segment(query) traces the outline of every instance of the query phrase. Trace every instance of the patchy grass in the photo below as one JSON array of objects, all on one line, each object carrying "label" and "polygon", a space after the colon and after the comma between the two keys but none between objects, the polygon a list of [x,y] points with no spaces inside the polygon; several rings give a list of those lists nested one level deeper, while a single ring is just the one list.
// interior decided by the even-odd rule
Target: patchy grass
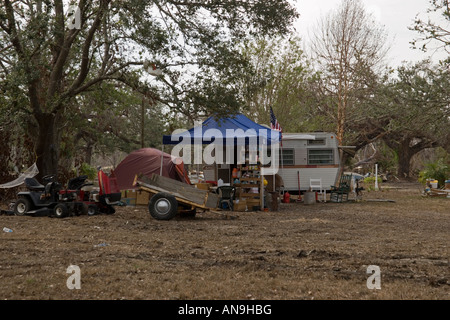
[{"label": "patchy grass", "polygon": [[[225,220],[213,213],[201,213],[194,219],[177,218],[170,221],[153,220],[145,207],[118,207],[115,215],[85,216],[65,218],[0,216],[0,226],[13,229],[12,233],[0,232],[0,269],[1,299],[266,299],[284,300],[299,299],[356,299],[360,300],[381,299],[450,299],[449,251],[450,199],[440,198],[422,198],[417,187],[407,188],[403,187],[375,192],[367,192],[362,199],[390,199],[396,202],[374,202],[322,203],[306,205],[300,203],[280,204],[278,212],[259,212],[237,213],[239,219]],[[81,268],[81,290],[69,290],[66,285],[69,275],[66,271],[71,264]],[[379,266],[381,271],[381,290],[368,290],[367,285],[369,264]]]}]

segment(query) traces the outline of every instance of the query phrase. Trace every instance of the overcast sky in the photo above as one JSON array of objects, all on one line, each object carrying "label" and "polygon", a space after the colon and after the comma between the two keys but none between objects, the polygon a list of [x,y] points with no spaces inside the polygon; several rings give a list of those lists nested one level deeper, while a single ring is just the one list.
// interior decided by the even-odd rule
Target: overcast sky
[{"label": "overcast sky", "polygon": [[[419,36],[417,32],[409,30],[408,27],[413,25],[414,19],[418,13],[422,19],[427,17],[427,8],[430,8],[429,0],[362,0],[367,10],[373,14],[380,24],[384,26],[388,36],[388,42],[392,45],[388,57],[389,64],[394,67],[400,65],[402,61],[409,61],[413,62],[421,60],[428,57],[431,53],[424,53],[417,49],[411,49],[410,42]],[[341,0],[296,0],[297,9],[300,14],[300,18],[296,25],[296,29],[304,40],[306,45],[308,41],[308,36],[321,17],[326,15],[340,4]],[[446,56],[443,52],[439,53],[435,53],[432,58],[436,61]]]}]

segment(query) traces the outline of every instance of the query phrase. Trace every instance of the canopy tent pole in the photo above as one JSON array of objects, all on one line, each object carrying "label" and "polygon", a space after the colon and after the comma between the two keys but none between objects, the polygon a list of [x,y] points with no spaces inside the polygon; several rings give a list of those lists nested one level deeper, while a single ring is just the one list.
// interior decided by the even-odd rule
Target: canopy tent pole
[{"label": "canopy tent pole", "polygon": [[161,177],[163,174],[163,163],[164,147],[164,143],[162,146],[161,156],[160,175]]},{"label": "canopy tent pole", "polygon": [[[283,148],[281,144],[280,149],[280,164],[281,162],[280,175],[281,175],[284,163],[283,156]],[[283,193],[282,193],[284,196],[285,191],[283,187]]]},{"label": "canopy tent pole", "polygon": [[[274,171],[273,178],[273,192],[277,191],[276,190],[276,181],[275,183],[276,178],[276,174]],[[272,145],[271,147],[271,157],[273,160],[274,156],[272,153],[273,151]],[[274,165],[277,165],[272,162],[271,163],[272,167]]]},{"label": "canopy tent pole", "polygon": [[276,174],[274,174],[273,177],[273,192],[275,192],[276,188],[275,180],[276,178]]}]

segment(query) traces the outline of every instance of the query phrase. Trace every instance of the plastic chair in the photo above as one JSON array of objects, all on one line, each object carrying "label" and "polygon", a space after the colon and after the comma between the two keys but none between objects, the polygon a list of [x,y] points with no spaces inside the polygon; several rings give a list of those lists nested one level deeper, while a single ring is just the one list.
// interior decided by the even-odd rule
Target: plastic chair
[{"label": "plastic chair", "polygon": [[319,179],[310,179],[310,189],[311,191],[315,191],[318,190],[320,195],[322,196],[324,202],[326,202],[326,192],[322,187],[322,180],[321,178]]},{"label": "plastic chair", "polygon": [[219,200],[218,207],[221,208],[222,204],[225,203],[227,204],[230,211],[233,211],[233,202],[235,195],[236,188],[231,186],[219,186],[216,191],[219,196]]}]

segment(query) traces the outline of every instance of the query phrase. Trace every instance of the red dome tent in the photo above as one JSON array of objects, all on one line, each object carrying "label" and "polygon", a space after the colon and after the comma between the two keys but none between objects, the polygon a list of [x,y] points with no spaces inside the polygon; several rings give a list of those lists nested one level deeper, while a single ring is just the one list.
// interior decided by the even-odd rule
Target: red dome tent
[{"label": "red dome tent", "polygon": [[117,180],[118,188],[121,190],[133,189],[137,188],[133,184],[136,175],[143,175],[149,177],[151,177],[154,173],[159,175],[161,172],[161,159],[162,161],[162,175],[176,180],[190,184],[190,182],[182,160],[178,158],[175,158],[168,154],[156,149],[150,148],[144,148],[132,152],[118,165],[116,169],[111,172],[111,177],[115,177]]}]

